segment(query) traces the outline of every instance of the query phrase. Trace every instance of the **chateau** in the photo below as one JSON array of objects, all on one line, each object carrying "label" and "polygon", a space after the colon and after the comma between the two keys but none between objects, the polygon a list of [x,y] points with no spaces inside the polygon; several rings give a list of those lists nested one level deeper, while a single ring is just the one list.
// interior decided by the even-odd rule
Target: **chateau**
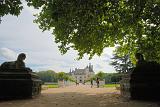
[{"label": "chateau", "polygon": [[84,83],[86,79],[87,80],[89,79],[93,76],[94,76],[95,73],[94,73],[93,69],[93,65],[89,64],[89,66],[87,66],[83,69],[79,69],[75,68],[75,70],[70,70],[69,74],[78,82],[76,83]]}]

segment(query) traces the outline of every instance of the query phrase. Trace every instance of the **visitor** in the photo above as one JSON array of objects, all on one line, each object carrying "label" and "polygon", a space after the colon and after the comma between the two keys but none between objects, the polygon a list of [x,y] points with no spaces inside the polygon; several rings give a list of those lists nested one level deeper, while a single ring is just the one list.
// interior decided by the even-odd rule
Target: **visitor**
[{"label": "visitor", "polygon": [[76,86],[80,84],[78,83],[76,79]]},{"label": "visitor", "polygon": [[91,89],[93,86],[93,79],[91,79]]},{"label": "visitor", "polygon": [[99,78],[98,77],[96,78],[97,88],[99,88]]}]

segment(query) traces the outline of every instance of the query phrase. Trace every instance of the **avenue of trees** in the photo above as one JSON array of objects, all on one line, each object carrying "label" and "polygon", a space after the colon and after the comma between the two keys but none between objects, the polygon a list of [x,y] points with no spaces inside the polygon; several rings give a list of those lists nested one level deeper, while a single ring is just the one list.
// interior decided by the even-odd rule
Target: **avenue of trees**
[{"label": "avenue of trees", "polygon": [[[118,52],[119,56],[129,55],[132,60],[134,52],[142,52],[147,60],[152,60],[160,62],[160,11],[160,0],[25,0],[28,4],[28,6],[32,6],[37,9],[41,10],[39,14],[37,14],[34,22],[38,24],[40,29],[43,31],[48,30],[52,31],[52,32],[55,37],[55,42],[59,44],[59,49],[63,55],[65,53],[71,48],[78,51],[79,58],[82,58],[84,54],[88,54],[92,58],[96,54],[100,56],[104,48],[108,47],[112,47],[116,45],[120,45]],[[0,0],[0,17],[9,14],[15,15],[19,15],[23,7],[21,0]]]}]

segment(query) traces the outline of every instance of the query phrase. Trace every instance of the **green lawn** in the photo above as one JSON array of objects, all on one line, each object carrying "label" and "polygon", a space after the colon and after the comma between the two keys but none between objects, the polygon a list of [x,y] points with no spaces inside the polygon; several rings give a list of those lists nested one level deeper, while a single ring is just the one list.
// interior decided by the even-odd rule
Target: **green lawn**
[{"label": "green lawn", "polygon": [[103,87],[107,88],[110,87],[120,87],[120,84],[105,84]]},{"label": "green lawn", "polygon": [[44,84],[46,85],[42,85],[42,89],[44,90],[50,88],[58,88],[58,84]]},{"label": "green lawn", "polygon": [[48,86],[48,88],[58,88],[58,85],[56,84],[51,84],[46,86]]}]

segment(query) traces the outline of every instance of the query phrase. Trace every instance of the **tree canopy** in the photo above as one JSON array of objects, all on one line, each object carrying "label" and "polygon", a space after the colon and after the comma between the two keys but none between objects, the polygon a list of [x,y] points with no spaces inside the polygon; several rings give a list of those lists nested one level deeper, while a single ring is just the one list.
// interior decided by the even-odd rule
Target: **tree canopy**
[{"label": "tree canopy", "polygon": [[[124,51],[134,48],[139,49],[143,51],[149,51],[148,48],[156,50],[152,54],[152,56],[156,54],[160,57],[159,51],[160,45],[160,0],[26,0],[29,6],[33,6],[41,9],[40,13],[36,15],[38,17],[35,21],[43,31],[48,30],[52,31],[52,32],[55,37],[55,42],[59,44],[59,49],[63,55],[65,53],[71,48],[72,48],[78,51],[80,58],[82,58],[84,54],[88,54],[92,58],[96,54],[100,56],[104,48],[113,46],[117,44],[128,47]],[[19,1],[19,6],[21,6],[20,0],[13,0],[15,1]],[[146,56],[148,55],[149,59],[151,55],[149,55],[146,52]],[[4,12],[0,12],[0,14]]]},{"label": "tree canopy", "polygon": [[18,16],[23,8],[21,0],[0,0],[0,17],[5,16],[3,15],[8,15],[9,14]]},{"label": "tree canopy", "polygon": [[[36,8],[40,7],[42,8],[41,12],[37,15],[37,19],[35,21],[43,31],[48,30],[52,30],[55,37],[55,42],[59,44],[59,48],[62,53],[66,53],[70,48],[72,48],[78,51],[80,58],[85,54],[89,54],[90,58],[96,54],[100,56],[104,48],[113,46],[117,44],[123,45],[126,44],[130,47],[134,47],[136,43],[137,47],[145,47],[141,49],[148,48],[148,45],[154,47],[155,45],[158,46],[160,39],[159,32],[160,34],[160,12],[159,14],[160,8],[160,0],[49,0],[43,1],[45,0],[39,0],[42,1],[36,4],[36,0],[29,0],[27,1]],[[145,40],[143,40],[143,35],[145,35]]]}]

